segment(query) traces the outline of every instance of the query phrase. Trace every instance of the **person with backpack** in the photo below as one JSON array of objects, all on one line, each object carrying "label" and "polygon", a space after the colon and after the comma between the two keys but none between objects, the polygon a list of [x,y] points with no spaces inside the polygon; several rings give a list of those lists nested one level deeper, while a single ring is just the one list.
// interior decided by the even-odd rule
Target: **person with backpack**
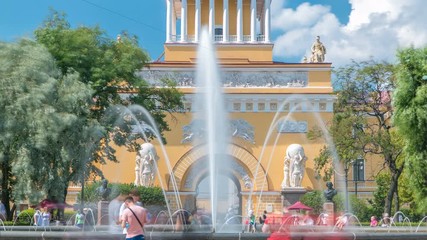
[{"label": "person with backpack", "polygon": [[142,207],[135,204],[133,196],[130,196],[125,199],[126,209],[124,210],[121,218],[122,222],[122,227],[123,229],[127,228],[126,240],[144,240],[144,225],[147,220],[147,213],[146,209]]}]

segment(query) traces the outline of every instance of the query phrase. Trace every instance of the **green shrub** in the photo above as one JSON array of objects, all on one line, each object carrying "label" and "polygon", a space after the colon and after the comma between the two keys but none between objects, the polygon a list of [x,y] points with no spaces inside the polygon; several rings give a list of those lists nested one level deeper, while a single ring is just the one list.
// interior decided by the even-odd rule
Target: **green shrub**
[{"label": "green shrub", "polygon": [[312,208],[313,208],[313,214],[321,214],[319,213],[323,212],[323,204],[325,201],[323,194],[321,191],[315,190],[316,191],[308,192],[301,197],[300,201],[304,204]]},{"label": "green shrub", "polygon": [[35,210],[31,208],[29,209],[27,209],[20,212],[16,220],[15,226],[16,225],[31,225],[33,222],[33,217],[35,213]]},{"label": "green shrub", "polygon": [[370,221],[371,213],[371,212],[368,207],[366,202],[364,200],[357,198],[355,195],[351,195],[349,198],[349,202],[351,207],[350,210],[352,214],[356,215],[360,222],[365,221]]},{"label": "green shrub", "polygon": [[[127,195],[133,190],[136,189],[144,205],[165,205],[165,198],[162,189],[159,187],[150,187],[136,186],[133,184],[109,183],[108,186],[111,190],[111,192],[107,200],[110,201],[120,195],[120,194]],[[100,199],[97,192],[97,188],[101,186],[101,181],[95,182],[91,184],[85,185],[84,192],[84,199],[85,203],[97,203]],[[82,198],[79,192],[78,197],[79,201]]]}]

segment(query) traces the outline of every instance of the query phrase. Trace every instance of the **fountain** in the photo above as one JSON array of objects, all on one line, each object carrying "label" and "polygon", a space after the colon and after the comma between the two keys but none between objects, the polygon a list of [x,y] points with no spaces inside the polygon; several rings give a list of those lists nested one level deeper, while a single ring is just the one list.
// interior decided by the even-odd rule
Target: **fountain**
[{"label": "fountain", "polygon": [[[165,223],[146,225],[145,239],[267,239],[270,235],[266,233],[242,233],[242,230],[245,214],[239,215],[237,214],[227,219],[224,224],[219,225],[218,210],[220,187],[220,172],[229,167],[227,158],[228,152],[227,145],[231,140],[226,137],[226,123],[228,117],[225,111],[222,88],[220,84],[214,50],[208,34],[204,29],[198,51],[197,77],[196,112],[195,117],[201,128],[206,130],[206,140],[202,142],[196,142],[196,144],[207,144],[207,153],[209,165],[210,203],[211,215],[209,216],[212,221],[210,225],[199,232],[189,232],[185,225],[182,232],[177,232],[171,218],[179,214],[179,210],[172,212],[168,204],[167,211],[158,212],[158,216],[162,215],[166,219]],[[395,233],[386,228],[382,231],[374,231],[369,228],[362,227],[356,216],[348,213],[349,219],[354,219],[357,225],[343,232],[336,233],[334,226],[330,227],[319,226],[311,227],[298,226],[295,216],[287,217],[283,223],[291,222],[290,228],[279,225],[278,229],[287,228],[293,231],[284,236],[289,237],[290,233],[294,238],[302,239],[309,237],[313,239],[357,239],[379,239],[394,239],[398,238],[413,239],[427,239],[426,228],[422,226],[422,221],[418,224],[416,230],[411,227],[409,232],[401,232]],[[3,226],[4,231],[0,233],[0,237],[6,237],[10,239],[56,239],[60,238],[89,239],[117,239],[123,237],[119,228],[111,228],[107,226],[100,226],[84,231],[73,226],[52,226],[42,232],[31,231],[33,227],[21,228],[11,228]],[[283,102],[275,116],[269,130],[259,159],[262,159],[267,140],[280,120],[289,118],[293,110],[283,118],[279,118],[279,112],[286,102]],[[147,127],[159,140],[158,131],[148,126],[155,126],[152,118],[148,118],[149,125],[137,125],[142,134]],[[122,112],[131,116],[133,111],[140,111],[149,116],[146,110],[138,106],[132,106],[128,108],[123,107]],[[178,207],[182,209],[182,205],[176,192],[177,188],[172,175],[171,179]],[[169,172],[173,173],[164,146],[160,144]],[[235,228],[230,228],[227,224],[238,218]],[[323,132],[327,132],[325,126],[320,124]],[[92,217],[92,222],[95,222],[92,210],[89,210]],[[160,181],[161,188],[166,189],[164,183]],[[272,158],[270,155],[267,171]],[[331,140],[327,139],[328,144],[333,144]],[[299,106],[295,105],[293,109]]]},{"label": "fountain", "polygon": [[226,170],[229,161],[227,158],[227,151],[226,147],[230,139],[226,139],[226,123],[229,119],[225,111],[225,107],[220,78],[219,78],[214,48],[206,28],[202,33],[201,40],[198,49],[196,84],[198,88],[196,96],[196,111],[195,118],[203,121],[197,121],[203,126],[198,126],[206,130],[207,147],[208,151],[207,153],[209,166],[209,175],[211,206],[212,232],[216,232],[218,198],[219,176],[218,172]]}]

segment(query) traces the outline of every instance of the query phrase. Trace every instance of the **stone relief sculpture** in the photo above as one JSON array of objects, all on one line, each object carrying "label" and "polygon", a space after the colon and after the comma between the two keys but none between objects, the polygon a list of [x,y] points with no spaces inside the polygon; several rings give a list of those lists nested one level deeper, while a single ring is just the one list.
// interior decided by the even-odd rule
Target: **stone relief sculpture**
[{"label": "stone relief sculpture", "polygon": [[[271,88],[282,87],[306,87],[308,84],[308,72],[294,71],[295,72],[283,71],[224,71],[221,76],[223,88],[224,87],[254,88],[265,87]],[[144,69],[138,74],[152,86],[165,86],[165,82],[160,79],[168,79],[176,83],[178,87],[196,87],[195,82],[195,71],[158,70]]]},{"label": "stone relief sculpture", "polygon": [[316,63],[320,63],[324,62],[325,59],[326,49],[322,42],[320,42],[320,38],[321,37],[317,36],[315,41],[312,45],[311,49],[312,55],[310,61],[311,62]]},{"label": "stone relief sculpture", "polygon": [[136,157],[135,174],[136,177],[134,182],[136,186],[144,186],[149,187],[153,186],[156,172],[156,168],[157,164],[156,162],[159,158],[154,147],[151,143],[142,143]]},{"label": "stone relief sculpture", "polygon": [[284,163],[284,178],[282,182],[282,189],[290,187],[292,188],[297,187],[301,187],[302,180],[304,176],[305,170],[305,163],[307,159],[305,155],[303,147],[299,144],[292,144],[287,147]]},{"label": "stone relief sculpture", "polygon": [[[233,119],[227,122],[227,133],[231,136],[240,138],[244,140],[253,144],[255,143],[254,136],[254,130],[253,126],[249,124],[246,120],[242,119]],[[190,124],[186,125],[182,128],[183,132],[183,136],[181,142],[182,143],[189,143],[198,139],[204,139],[206,132],[199,120],[193,120]]]}]

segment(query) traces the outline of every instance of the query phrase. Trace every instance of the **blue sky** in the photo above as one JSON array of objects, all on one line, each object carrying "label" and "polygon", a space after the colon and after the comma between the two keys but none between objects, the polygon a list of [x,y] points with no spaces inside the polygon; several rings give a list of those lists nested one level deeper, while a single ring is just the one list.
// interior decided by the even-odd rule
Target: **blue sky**
[{"label": "blue sky", "polygon": [[[297,62],[307,53],[316,35],[320,36],[327,49],[326,61],[339,65],[347,63],[352,60],[365,60],[372,57],[384,60],[393,61],[396,49],[413,45],[417,47],[425,46],[427,42],[427,30],[424,17],[427,7],[424,0],[312,0],[308,1],[300,0],[272,0],[272,39],[275,44],[274,51],[274,61]],[[157,59],[163,51],[163,45],[165,38],[165,0],[159,0],[15,0],[0,0],[0,41],[13,41],[22,37],[32,37],[32,32],[41,25],[49,12],[49,7],[66,13],[69,21],[74,27],[81,25],[92,26],[99,25],[112,39],[123,30],[139,37],[141,47],[145,48],[152,59]]]}]

